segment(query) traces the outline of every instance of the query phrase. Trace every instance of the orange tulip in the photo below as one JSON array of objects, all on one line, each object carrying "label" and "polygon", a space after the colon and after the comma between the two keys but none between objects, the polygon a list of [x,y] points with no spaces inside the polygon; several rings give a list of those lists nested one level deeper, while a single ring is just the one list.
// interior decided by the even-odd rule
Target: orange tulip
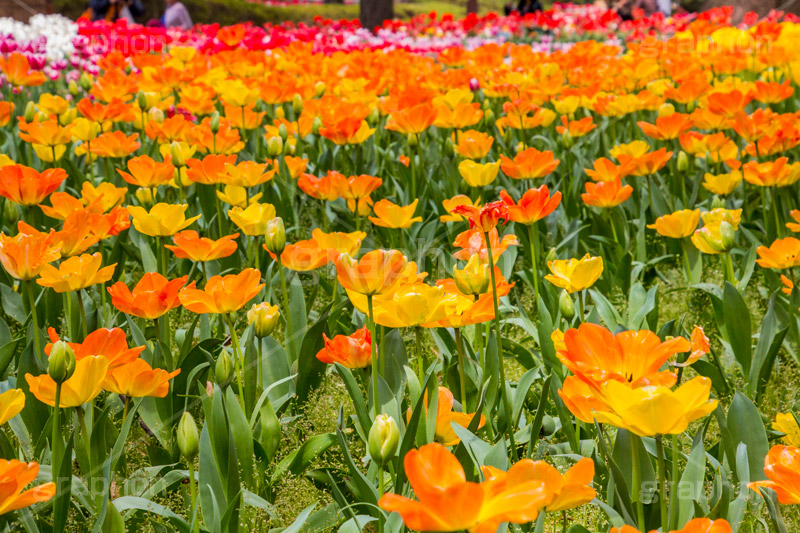
[{"label": "orange tulip", "polygon": [[13,116],[15,105],[11,102],[6,101],[2,101],[0,104],[0,127],[4,127],[7,126]]},{"label": "orange tulip", "polygon": [[423,132],[433,124],[437,115],[437,109],[430,103],[422,103],[412,106],[403,108],[393,112],[384,129],[395,131],[404,134],[412,134],[417,135]]},{"label": "orange tulip", "polygon": [[404,469],[418,501],[392,493],[384,494],[379,501],[379,506],[386,511],[400,513],[407,528],[420,531],[451,532],[467,530],[477,533],[490,533],[496,531],[502,522],[524,523],[534,520],[553,497],[543,481],[528,479],[520,474],[528,469],[529,460],[524,460],[512,466],[504,476],[495,475],[483,483],[468,482],[462,467],[454,455],[439,443],[432,443],[408,452],[404,459]]},{"label": "orange tulip", "polygon": [[56,494],[56,483],[50,482],[40,485],[23,492],[24,487],[35,480],[39,472],[39,464],[35,462],[25,463],[14,459],[10,460],[0,459],[0,486],[4,487],[0,500],[0,515],[30,506],[36,503],[49,501]]},{"label": "orange tulip", "polygon": [[85,181],[81,188],[81,200],[87,207],[92,206],[99,206],[100,212],[105,212],[119,206],[124,202],[127,192],[127,188],[123,187],[115,187],[112,183],[104,182],[95,187],[89,181]]},{"label": "orange tulip", "polygon": [[336,180],[336,184],[339,196],[347,200],[351,200],[358,201],[368,197],[373,192],[382,185],[383,179],[367,175],[360,175]]},{"label": "orange tulip", "polygon": [[43,84],[47,79],[44,73],[40,71],[32,70],[27,56],[18,52],[14,52],[7,57],[0,57],[0,69],[6,75],[9,83],[15,86],[37,86]]},{"label": "orange tulip", "polygon": [[586,135],[595,129],[597,126],[593,121],[593,117],[587,117],[577,120],[568,120],[566,116],[561,117],[562,126],[556,126],[556,130],[561,136],[568,132],[573,139],[579,138]]},{"label": "orange tulip", "polygon": [[[445,446],[454,446],[461,441],[450,424],[456,424],[466,428],[468,427],[477,413],[468,414],[466,413],[453,411],[454,401],[454,397],[451,391],[445,387],[440,386],[438,389],[437,410],[434,436],[435,440]],[[478,428],[482,428],[485,423],[485,417],[481,413]],[[427,390],[425,393],[425,412],[427,415],[428,403]],[[410,419],[412,413],[410,408],[407,412],[407,418]]]},{"label": "orange tulip", "polygon": [[171,372],[161,369],[153,369],[144,359],[136,359],[132,362],[109,370],[103,382],[103,388],[108,391],[133,398],[146,397],[155,397],[164,398],[169,392],[169,381],[181,372],[181,368]]},{"label": "orange tulip", "polygon": [[[457,259],[468,261],[474,254],[479,254],[481,260],[488,261],[488,252],[485,235],[479,228],[473,228],[458,235],[452,245],[461,248],[452,255]],[[497,229],[493,228],[489,232],[489,242],[492,252],[492,258],[495,264],[496,264],[502,254],[507,250],[509,246],[518,245],[518,240],[516,236],[510,234],[504,235],[501,240]]]},{"label": "orange tulip", "polygon": [[326,233],[317,228],[312,231],[312,238],[317,243],[320,248],[325,248],[336,251],[337,253],[347,253],[352,256],[356,255],[360,248],[363,240],[368,235],[364,232],[350,232],[352,233],[336,232]]},{"label": "orange tulip", "polygon": [[369,252],[357,261],[348,254],[342,252],[334,261],[336,266],[338,282],[346,289],[362,295],[375,295],[384,293],[400,280],[408,261],[403,254],[396,250],[384,250],[380,249]]},{"label": "orange tulip", "polygon": [[223,155],[211,154],[205,156],[202,160],[193,158],[187,161],[188,168],[186,174],[188,179],[194,182],[208,185],[221,184],[225,182],[227,175],[227,166],[235,164],[236,159],[236,155]]},{"label": "orange tulip", "polygon": [[[95,232],[101,230],[109,228],[108,224],[102,224],[106,220],[100,215],[95,215],[84,209],[73,212],[66,217],[61,231],[54,233],[54,241],[60,248],[61,257],[69,257],[83,253],[91,247],[99,242],[103,235]],[[101,217],[97,221],[96,217]]]},{"label": "orange tulip", "polygon": [[368,218],[373,224],[377,226],[396,229],[403,228],[409,228],[412,224],[423,221],[422,217],[413,217],[418,203],[418,199],[414,200],[410,205],[406,206],[397,205],[388,200],[383,199],[373,205],[373,210],[376,216]]},{"label": "orange tulip", "polygon": [[[558,470],[544,461],[538,461],[524,460],[517,463],[519,476],[523,479],[544,481],[548,492],[552,493],[553,500],[546,506],[546,510],[552,512],[566,511],[588,503],[594,499],[596,492],[591,486],[595,471],[592,459],[588,458],[582,458],[566,472],[562,475]],[[507,474],[492,467],[483,467],[487,480],[495,479],[498,474],[502,477]]]},{"label": "orange tulip", "polygon": [[550,196],[549,189],[545,184],[537,188],[532,188],[525,192],[517,204],[510,195],[504,190],[500,191],[500,197],[507,207],[507,219],[511,221],[527,225],[533,224],[551,214],[558,206],[561,200],[561,193],[557,192]]},{"label": "orange tulip", "polygon": [[0,195],[20,205],[30,206],[39,204],[49,195],[58,189],[61,184],[67,177],[66,172],[60,168],[44,170],[40,173],[34,169],[23,165],[15,164],[0,168]]},{"label": "orange tulip", "polygon": [[469,130],[456,135],[457,143],[454,147],[455,152],[462,157],[475,160],[480,159],[486,156],[490,150],[494,140],[493,136],[474,130]]},{"label": "orange tulip", "polygon": [[134,133],[127,137],[123,131],[118,131],[103,133],[91,142],[90,152],[95,155],[101,157],[119,158],[126,157],[137,150],[141,147],[141,143],[137,141],[139,133]]},{"label": "orange tulip", "polygon": [[364,120],[356,117],[348,117],[329,124],[319,129],[320,135],[330,140],[338,145],[350,145],[361,144],[375,132],[375,129],[369,127],[368,123]]},{"label": "orange tulip", "polygon": [[759,487],[770,488],[776,492],[779,503],[785,505],[800,504],[800,449],[791,446],[775,445],[769,451],[765,459],[764,472],[768,479],[749,483],[748,487],[757,491]]},{"label": "orange tulip", "polygon": [[29,280],[37,277],[45,265],[58,259],[60,255],[58,246],[55,241],[55,233],[52,229],[49,233],[39,232],[20,220],[18,224],[20,233],[14,237],[10,237],[0,232],[0,262],[11,277],[21,280]]},{"label": "orange tulip", "polygon": [[225,236],[215,240],[199,236],[197,232],[193,230],[184,230],[174,235],[173,238],[174,245],[165,245],[165,247],[174,253],[176,257],[190,260],[198,262],[202,262],[214,260],[230,256],[236,251],[238,245],[235,240],[240,235],[237,233]]},{"label": "orange tulip", "polygon": [[678,353],[690,351],[691,343],[682,337],[675,337],[663,343],[656,334],[648,330],[632,331],[625,331],[615,335],[601,326],[585,322],[577,328],[567,330],[564,335],[565,350],[557,352],[558,359],[574,374],[590,383],[599,385],[610,380],[628,383],[635,387],[647,385],[672,386],[677,377],[669,371],[660,371],[661,366],[671,357]]},{"label": "orange tulip", "polygon": [[253,161],[244,161],[236,165],[232,164],[226,164],[226,174],[223,178],[224,183],[231,185],[248,188],[258,186],[271,180],[277,174],[275,169],[267,171],[267,165],[257,163]]},{"label": "orange tulip", "polygon": [[653,152],[649,152],[641,156],[635,157],[624,155],[620,155],[619,160],[622,165],[631,168],[630,174],[634,176],[647,176],[653,174],[665,166],[667,162],[671,159],[673,152],[669,152],[664,148]]},{"label": "orange tulip", "polygon": [[[338,252],[332,252],[327,248],[320,246],[316,240],[312,239],[308,240],[302,240],[292,244],[287,244],[281,254],[279,261],[282,266],[294,271],[305,272],[317,269],[329,263],[333,257],[337,256]],[[277,256],[268,250],[267,245],[262,245],[264,249],[268,251],[273,258],[277,260]]]},{"label": "orange tulip", "polygon": [[466,195],[457,195],[451,198],[443,200],[442,204],[447,214],[440,216],[440,221],[444,223],[447,222],[461,222],[466,217],[452,212],[454,208],[460,205],[464,205],[480,207],[480,201],[474,202]]},{"label": "orange tulip", "polygon": [[794,237],[787,237],[773,242],[769,247],[763,246],[758,246],[757,251],[759,258],[756,262],[763,268],[784,269],[800,266],[800,240]]},{"label": "orange tulip", "polygon": [[85,206],[81,200],[72,196],[65,192],[55,192],[50,195],[50,200],[51,206],[39,205],[43,213],[48,217],[60,220],[64,220],[69,215],[76,211],[87,209],[92,212],[103,212],[99,203]]},{"label": "orange tulip", "polygon": [[[74,352],[76,360],[81,360],[87,357],[98,356],[105,358],[108,362],[108,368],[113,369],[130,363],[137,359],[146,346],[129,347],[125,332],[120,328],[101,328],[89,333],[82,343],[71,342],[67,343]],[[44,352],[49,357],[54,343],[60,340],[54,328],[48,328],[48,335],[51,342],[44,346]]]},{"label": "orange tulip", "polygon": [[632,186],[628,185],[622,186],[620,179],[612,181],[603,181],[595,183],[588,181],[585,185],[586,192],[581,195],[583,202],[587,205],[602,208],[611,208],[619,205],[626,201],[631,195],[633,191]]},{"label": "orange tulip", "polygon": [[773,161],[767,161],[760,163],[756,161],[751,161],[745,164],[742,168],[744,179],[751,184],[763,187],[786,187],[800,180],[800,163],[796,163],[788,164],[788,157],[781,157]]},{"label": "orange tulip", "polygon": [[166,184],[173,179],[175,168],[171,163],[171,158],[168,158],[162,163],[157,162],[149,156],[143,155],[129,160],[127,164],[128,172],[117,169],[117,171],[127,183],[145,188],[151,188]]},{"label": "orange tulip", "polygon": [[707,96],[707,108],[710,112],[728,117],[733,117],[738,111],[743,111],[754,98],[754,94],[750,93],[743,93],[735,88],[734,90],[727,92],[716,92],[712,93]]},{"label": "orange tulip", "polygon": [[333,201],[339,198],[341,189],[340,180],[347,180],[343,175],[335,171],[330,171],[327,175],[319,178],[310,174],[304,173],[298,179],[297,185],[300,190],[312,197],[320,200]]},{"label": "orange tulip", "polygon": [[329,339],[323,332],[324,346],[316,355],[317,359],[327,364],[338,363],[347,368],[364,368],[371,365],[371,340],[368,328],[364,326],[351,335],[336,335],[333,339]]},{"label": "orange tulip", "polygon": [[691,116],[679,113],[672,113],[672,114],[658,117],[655,125],[642,121],[637,122],[645,135],[654,139],[661,140],[669,140],[678,138],[679,136],[692,128],[693,124]]},{"label": "orange tulip", "polygon": [[37,283],[44,287],[51,287],[56,293],[61,293],[81,290],[90,286],[104,283],[112,277],[117,263],[101,268],[102,256],[99,252],[92,255],[86,254],[68,258],[55,267],[49,264],[44,265]]},{"label": "orange tulip", "polygon": [[[695,518],[686,523],[682,529],[670,531],[670,533],[732,533],[732,529],[729,523],[724,519],[719,519],[713,520],[706,518]],[[628,525],[625,525],[620,528],[612,527],[609,533],[641,533],[638,529]],[[654,530],[649,533],[659,533]]]},{"label": "orange tulip", "polygon": [[[71,377],[61,384],[61,393],[59,406],[63,408],[80,406],[94,399],[102,391],[102,383],[106,375],[109,365],[108,360],[100,356],[88,356],[76,362],[74,372]],[[55,381],[46,373],[38,376],[25,375],[29,390],[39,401],[51,406],[55,406],[56,390],[57,386]]]},{"label": "orange tulip", "polygon": [[207,281],[203,290],[197,289],[192,285],[181,289],[179,295],[181,304],[190,311],[198,314],[209,313],[218,313],[223,314],[235,312],[243,307],[258,294],[265,285],[260,283],[261,275],[260,271],[249,267],[238,274],[232,274],[224,276],[213,276]]},{"label": "orange tulip", "polygon": [[59,125],[58,121],[54,118],[43,121],[26,122],[23,118],[19,122],[19,127],[20,131],[19,136],[23,141],[36,145],[44,146],[49,148],[68,144],[72,141],[71,126],[63,127]]},{"label": "orange tulip", "polygon": [[508,217],[508,207],[506,203],[502,201],[496,201],[488,203],[481,207],[477,207],[463,204],[455,206],[452,211],[453,213],[463,215],[467,217],[470,223],[470,228],[478,230],[485,233],[496,228],[499,221]]},{"label": "orange tulip", "polygon": [[607,182],[619,180],[627,176],[632,169],[627,165],[616,165],[610,160],[604,157],[602,157],[594,161],[593,169],[584,169],[587,175],[595,182]]},{"label": "orange tulip", "polygon": [[567,408],[576,418],[585,423],[590,425],[594,423],[594,411],[603,411],[606,407],[599,395],[598,390],[579,377],[573,375],[566,378],[563,383],[561,389],[557,392]]},{"label": "orange tulip", "polygon": [[[176,279],[170,280],[157,273],[145,273],[131,292],[124,282],[120,281],[107,289],[112,298],[112,305],[121,312],[142,318],[155,319],[160,317],[181,304],[178,294],[180,289],[187,283],[188,275]],[[188,288],[194,288],[194,282]]]},{"label": "orange tulip", "polygon": [[515,179],[534,179],[543,177],[554,171],[560,162],[560,160],[554,159],[554,155],[552,151],[540,151],[534,148],[529,148],[520,152],[512,159],[501,154],[501,170],[508,176]]}]

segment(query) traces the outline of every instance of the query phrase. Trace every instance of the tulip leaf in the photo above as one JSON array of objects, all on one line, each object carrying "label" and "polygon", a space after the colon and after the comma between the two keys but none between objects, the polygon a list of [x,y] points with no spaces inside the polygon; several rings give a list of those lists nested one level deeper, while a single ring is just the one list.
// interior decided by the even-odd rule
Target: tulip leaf
[{"label": "tulip leaf", "polygon": [[775,291],[769,301],[768,309],[762,321],[754,354],[747,387],[748,394],[752,397],[760,398],[761,394],[766,387],[779,350],[788,331],[788,324],[780,324],[776,312],[775,301],[779,291]]},{"label": "tulip leaf", "polygon": [[337,434],[329,433],[327,434],[317,435],[306,440],[299,448],[288,455],[276,466],[271,477],[271,483],[274,484],[288,473],[295,475],[299,475],[308,468],[315,459],[337,442]]},{"label": "tulip leaf", "polygon": [[323,332],[327,332],[327,320],[332,304],[328,304],[321,313],[317,321],[306,333],[303,339],[299,354],[296,388],[296,397],[298,402],[303,403],[312,396],[312,391],[321,381],[326,365],[317,359],[316,354],[324,347]]},{"label": "tulip leaf", "polygon": [[2,308],[5,313],[20,324],[25,324],[29,315],[25,310],[22,297],[20,294],[7,285],[3,284],[0,284],[0,295],[2,298]]},{"label": "tulip leaf", "polygon": [[253,436],[247,419],[232,388],[228,387],[226,391],[225,400],[225,406],[232,438],[243,479],[246,485],[251,488],[254,486],[253,441]]},{"label": "tulip leaf", "polygon": [[371,421],[363,395],[350,369],[349,369],[335,362],[335,367],[345,386],[352,400],[356,416],[356,429],[363,441],[365,441],[371,426]]},{"label": "tulip leaf", "polygon": [[692,448],[680,479],[680,498],[678,498],[678,526],[681,527],[694,516],[695,503],[700,502],[705,496],[703,484],[705,479],[706,457],[703,441],[704,431],[699,430],[694,438]]},{"label": "tulip leaf", "polygon": [[732,353],[741,367],[744,374],[749,376],[752,359],[752,336],[750,312],[740,292],[730,283],[726,282],[723,291],[723,297],[725,330]]},{"label": "tulip leaf", "polygon": [[749,481],[764,480],[764,459],[767,454],[769,447],[766,431],[759,412],[754,403],[742,393],[737,391],[730,405],[727,416],[727,429],[730,436],[732,449],[736,449],[741,444],[746,444],[749,467]]}]

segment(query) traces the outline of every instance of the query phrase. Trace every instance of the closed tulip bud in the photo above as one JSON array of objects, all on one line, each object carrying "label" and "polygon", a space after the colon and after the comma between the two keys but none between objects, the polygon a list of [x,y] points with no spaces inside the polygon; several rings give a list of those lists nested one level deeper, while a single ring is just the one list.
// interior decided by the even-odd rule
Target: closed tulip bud
[{"label": "closed tulip bud", "polygon": [[266,105],[263,101],[259,99],[255,104],[254,107],[254,111],[259,114],[265,112],[266,106]]},{"label": "closed tulip bud", "polygon": [[287,139],[288,135],[288,131],[285,124],[284,125],[283,123],[279,126],[278,131],[280,138],[284,141]]},{"label": "closed tulip bud", "polygon": [[199,430],[193,417],[188,411],[183,413],[178,425],[177,436],[177,443],[182,456],[186,459],[190,461],[199,453]]},{"label": "closed tulip bud", "polygon": [[280,255],[284,250],[286,243],[286,238],[284,222],[281,217],[276,217],[267,222],[265,234],[266,246],[270,252],[276,255]]},{"label": "closed tulip bud", "polygon": [[145,94],[142,90],[137,93],[137,103],[140,109],[142,110],[147,109],[147,99]]},{"label": "closed tulip bud", "polygon": [[323,125],[321,119],[318,117],[314,117],[313,121],[312,122],[312,131],[313,135],[317,135],[319,134],[319,130],[322,126]]},{"label": "closed tulip bud", "polygon": [[154,199],[152,189],[148,188],[140,188],[136,191],[135,195],[141,205],[145,206],[149,206],[153,204]]},{"label": "closed tulip bud", "polygon": [[410,148],[416,147],[418,144],[418,138],[416,134],[409,133],[407,136],[407,143]]},{"label": "closed tulip bud", "polygon": [[303,100],[300,95],[296,93],[293,97],[292,102],[292,108],[295,115],[299,115],[303,110]]},{"label": "closed tulip bud", "polygon": [[74,96],[78,96],[80,88],[79,87],[77,83],[73,80],[68,83],[68,89],[70,93]]},{"label": "closed tulip bud", "polygon": [[[714,197],[713,195],[711,207],[712,209],[725,208],[726,204],[724,199],[720,197],[715,195]],[[7,208],[9,204],[8,203],[6,208]]]},{"label": "closed tulip bud", "polygon": [[264,449],[268,462],[274,458],[280,443],[281,437],[281,424],[269,399],[267,399],[261,409],[261,428],[259,441]]},{"label": "closed tulip bud", "polygon": [[687,113],[690,113],[694,111],[695,107],[695,102],[693,101],[689,101],[686,105],[686,109]]},{"label": "closed tulip bud", "polygon": [[482,104],[482,108],[486,111],[490,109],[491,107],[491,103],[489,99],[485,99]]},{"label": "closed tulip bud", "polygon": [[567,149],[571,148],[574,144],[574,140],[572,136],[568,130],[566,129],[565,128],[561,136],[562,145]]},{"label": "closed tulip bud", "polygon": [[658,118],[671,115],[675,113],[675,109],[673,105],[669,103],[665,103],[660,106],[658,110]]},{"label": "closed tulip bud", "polygon": [[491,279],[491,274],[488,262],[482,261],[477,253],[476,254],[471,256],[466,266],[462,270],[454,269],[453,274],[453,278],[458,289],[464,294],[476,296],[487,292]]},{"label": "closed tulip bud", "polygon": [[732,225],[726,221],[722,221],[719,228],[721,239],[721,243],[724,249],[728,251],[734,246],[735,238],[735,231]]},{"label": "closed tulip bud", "polygon": [[555,248],[551,248],[546,255],[545,260],[547,262],[553,261],[553,260],[557,259],[556,251]]},{"label": "closed tulip bud", "polygon": [[678,154],[677,159],[677,167],[678,171],[683,172],[687,171],[689,167],[689,161],[688,156],[685,152],[681,150]]},{"label": "closed tulip bud", "polygon": [[445,153],[448,155],[453,155],[455,152],[455,147],[452,139],[451,138],[447,138],[445,142]]},{"label": "closed tulip bud", "polygon": [[280,137],[271,137],[267,142],[267,147],[268,153],[270,157],[275,157],[281,154],[283,150],[283,139]]},{"label": "closed tulip bud", "polygon": [[319,81],[314,84],[315,96],[318,98],[322,97],[325,92],[326,88],[326,84],[322,81]]},{"label": "closed tulip bud", "polygon": [[395,454],[398,448],[399,440],[399,429],[395,420],[389,415],[383,414],[379,414],[376,418],[369,432],[368,439],[368,448],[369,454],[373,461],[382,466],[386,465]]},{"label": "closed tulip bud", "polygon": [[219,131],[220,127],[220,115],[218,111],[214,111],[211,115],[210,123],[210,127],[211,131],[215,134]]},{"label": "closed tulip bud", "polygon": [[574,303],[570,295],[566,290],[562,290],[559,299],[559,306],[562,314],[565,318],[570,319],[574,316],[575,312]]},{"label": "closed tulip bud", "polygon": [[230,357],[224,349],[220,353],[215,366],[215,376],[216,382],[222,390],[232,381],[233,373],[233,363]]},{"label": "closed tulip bud", "polygon": [[495,115],[492,109],[486,109],[484,113],[484,122],[487,124],[493,124],[495,120]]},{"label": "closed tulip bud", "polygon": [[20,215],[18,205],[13,202],[6,202],[4,208],[3,213],[3,217],[6,222],[16,224],[17,220],[19,220]]},{"label": "closed tulip bud", "polygon": [[480,88],[480,84],[479,80],[475,78],[471,78],[469,81],[469,87],[471,91],[475,92],[479,90]]},{"label": "closed tulip bud", "polygon": [[33,121],[37,111],[34,102],[29,100],[26,105],[24,113],[24,118],[26,122],[31,122]]},{"label": "closed tulip bud", "polygon": [[283,151],[284,155],[294,156],[296,149],[295,144],[287,142],[285,143],[284,144],[284,149]]},{"label": "closed tulip bud", "polygon": [[76,364],[76,360],[75,355],[71,347],[63,341],[57,341],[52,345],[48,363],[48,375],[57,383],[62,383],[71,377],[74,372]]},{"label": "closed tulip bud", "polygon": [[247,313],[248,322],[253,326],[256,337],[261,338],[271,335],[276,328],[280,317],[280,312],[277,306],[266,302],[258,304],[254,304]]},{"label": "closed tulip bud", "polygon": [[160,123],[164,121],[164,111],[158,108],[154,107],[149,109],[147,113],[149,120],[151,120]]},{"label": "closed tulip bud", "polygon": [[82,88],[86,91],[89,91],[92,87],[93,83],[91,78],[86,72],[82,73],[79,79],[79,83]]},{"label": "closed tulip bud", "polygon": [[275,117],[278,119],[285,119],[285,112],[283,107],[277,107],[275,111]]},{"label": "closed tulip bud", "polygon": [[368,115],[366,119],[369,125],[372,126],[376,125],[378,123],[380,116],[379,112],[378,112],[377,108],[373,108]]},{"label": "closed tulip bud", "polygon": [[183,152],[181,149],[181,144],[177,141],[173,141],[170,145],[170,152],[172,159],[172,164],[177,167],[181,167],[186,165],[186,163]]}]

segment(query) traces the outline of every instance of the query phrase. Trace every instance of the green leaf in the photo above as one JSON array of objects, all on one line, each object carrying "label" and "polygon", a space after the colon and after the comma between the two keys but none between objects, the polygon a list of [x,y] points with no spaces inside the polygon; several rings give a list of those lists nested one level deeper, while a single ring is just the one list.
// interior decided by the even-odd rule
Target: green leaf
[{"label": "green leaf", "polygon": [[706,456],[703,444],[703,431],[699,430],[695,436],[691,451],[681,477],[679,486],[681,490],[678,500],[678,526],[681,527],[687,522],[694,517],[695,503],[699,503],[705,496],[704,486],[706,462]]},{"label": "green leaf", "polygon": [[116,499],[112,502],[115,508],[120,512],[132,510],[143,511],[167,518],[180,532],[190,532],[190,527],[187,521],[172,511],[167,507],[144,498],[132,496],[123,496]]},{"label": "green leaf", "polygon": [[295,475],[299,475],[309,467],[317,457],[323,453],[337,442],[337,437],[333,432],[312,437],[305,441],[299,448],[288,455],[276,466],[271,477],[271,483],[274,484],[289,472]]},{"label": "green leaf", "polygon": [[337,372],[341,378],[350,396],[353,403],[356,415],[356,428],[362,440],[366,441],[367,436],[371,426],[371,421],[369,413],[361,391],[350,369],[349,369],[336,362],[335,367]]},{"label": "green leaf", "polygon": [[328,304],[321,313],[317,321],[305,334],[299,354],[296,390],[297,402],[302,403],[311,397],[311,390],[318,386],[321,381],[326,365],[317,359],[316,354],[324,347],[323,333],[327,331],[327,320],[332,304]]},{"label": "green leaf", "polygon": [[734,286],[726,281],[723,291],[723,299],[725,328],[730,346],[734,356],[740,365],[745,375],[749,375],[752,361],[752,334],[750,313],[742,296]]},{"label": "green leaf", "polygon": [[245,414],[242,410],[238,400],[231,387],[227,387],[225,398],[225,405],[230,427],[230,432],[235,446],[236,456],[238,460],[245,486],[252,488],[254,485],[255,476],[253,454],[253,437],[250,426]]},{"label": "green leaf", "polygon": [[[735,449],[741,444],[746,445],[749,465],[749,481],[764,480],[764,460],[769,449],[769,445],[764,425],[760,413],[754,403],[743,394],[737,391],[730,406],[727,416],[727,428],[731,441],[731,448]],[[729,457],[729,461],[733,459]]]}]

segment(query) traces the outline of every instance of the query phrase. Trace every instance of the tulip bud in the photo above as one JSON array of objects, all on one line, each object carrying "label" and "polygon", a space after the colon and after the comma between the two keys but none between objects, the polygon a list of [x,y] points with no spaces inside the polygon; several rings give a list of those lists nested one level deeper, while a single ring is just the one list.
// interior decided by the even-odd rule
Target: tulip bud
[{"label": "tulip bud", "polygon": [[455,146],[453,141],[451,138],[447,138],[445,142],[445,153],[448,155],[453,155],[455,152]]},{"label": "tulip bud", "polygon": [[671,115],[675,113],[675,109],[673,105],[669,103],[665,103],[660,106],[658,110],[658,116],[659,118]]},{"label": "tulip bud", "polygon": [[76,364],[76,360],[75,355],[71,347],[65,341],[57,341],[52,345],[48,363],[48,375],[57,383],[62,383],[71,377],[74,372]]},{"label": "tulip bud", "polygon": [[324,125],[319,117],[314,117],[313,121],[312,122],[312,131],[313,135],[318,135],[319,133],[319,129]]},{"label": "tulip bud", "polygon": [[24,114],[24,118],[26,122],[31,122],[33,121],[37,111],[35,105],[33,101],[28,101],[25,108]]},{"label": "tulip bud", "polygon": [[322,97],[325,92],[326,88],[326,84],[323,81],[319,81],[314,84],[315,96],[318,98]]},{"label": "tulip bud", "polygon": [[153,204],[154,199],[152,189],[148,188],[138,188],[135,194],[140,204],[144,206],[149,206]]},{"label": "tulip bud", "polygon": [[210,122],[210,129],[215,135],[220,129],[220,116],[218,111],[214,111],[211,115]]},{"label": "tulip bud", "polygon": [[694,111],[696,105],[694,101],[689,101],[686,105],[686,109],[687,113],[690,113]]},{"label": "tulip bud", "polygon": [[726,221],[722,221],[720,224],[719,230],[721,238],[721,243],[725,251],[727,251],[733,248],[735,240],[735,231],[732,225]]},{"label": "tulip bud", "polygon": [[298,94],[294,94],[292,101],[292,108],[295,115],[299,115],[303,109],[303,98]]},{"label": "tulip bud", "polygon": [[233,363],[230,357],[224,349],[220,353],[215,366],[215,376],[216,382],[222,390],[232,381],[233,375]]},{"label": "tulip bud", "polygon": [[562,314],[565,318],[570,319],[574,316],[575,312],[574,303],[568,292],[566,290],[562,290],[559,299],[559,306]]},{"label": "tulip bud", "polygon": [[394,456],[398,448],[399,440],[399,429],[395,420],[389,415],[383,414],[379,414],[376,418],[369,432],[368,439],[368,448],[369,454],[373,461],[382,466],[386,465],[390,459]]},{"label": "tulip bud", "polygon": [[154,121],[160,123],[164,121],[164,112],[158,108],[154,107],[149,109],[147,113],[149,119]]},{"label": "tulip bud", "polygon": [[486,109],[484,113],[484,122],[487,124],[493,124],[495,120],[495,115],[492,109]]},{"label": "tulip bud", "polygon": [[147,99],[145,94],[142,90],[137,93],[137,101],[138,105],[141,110],[144,110],[148,108],[147,103]]},{"label": "tulip bud", "polygon": [[285,112],[283,107],[277,107],[275,110],[275,118],[280,119],[285,119]]},{"label": "tulip bud", "polygon": [[170,145],[170,152],[172,159],[172,164],[177,167],[181,167],[186,165],[186,162],[184,158],[183,152],[181,148],[180,142],[174,140]]},{"label": "tulip bud", "polygon": [[271,137],[267,142],[267,150],[270,157],[275,157],[279,155],[283,152],[283,139],[280,137]]},{"label": "tulip bud", "polygon": [[488,262],[482,261],[478,254],[473,254],[464,269],[454,269],[453,274],[453,278],[458,289],[464,294],[476,296],[487,292],[491,279],[491,274]]},{"label": "tulip bud", "polygon": [[86,91],[89,91],[92,87],[93,83],[90,76],[85,72],[83,73],[82,73],[79,79],[79,83],[82,88]]},{"label": "tulip bud", "polygon": [[380,115],[377,109],[378,108],[373,108],[370,112],[366,118],[366,120],[370,126],[375,126],[378,122],[380,118]]},{"label": "tulip bud", "polygon": [[287,139],[288,135],[288,131],[285,124],[283,123],[282,122],[278,129],[278,131],[280,138],[284,141]]},{"label": "tulip bud", "polygon": [[17,204],[13,202],[6,202],[3,212],[3,217],[6,222],[15,224],[20,217],[19,208]]},{"label": "tulip bud", "polygon": [[77,83],[73,80],[68,83],[68,89],[70,93],[74,96],[78,96],[80,88],[79,87]]},{"label": "tulip bud", "polygon": [[281,437],[281,423],[277,416],[269,399],[267,399],[262,407],[260,411],[261,415],[260,442],[265,452],[268,462],[274,458],[280,443]]},{"label": "tulip bud", "polygon": [[199,431],[193,416],[187,411],[183,413],[178,425],[177,436],[177,442],[181,455],[186,459],[190,461],[199,453]]},{"label": "tulip bud", "polygon": [[270,252],[276,255],[280,255],[284,250],[286,242],[286,236],[284,223],[281,217],[276,217],[267,222],[265,234],[266,246]]},{"label": "tulip bud", "polygon": [[574,144],[574,140],[572,136],[569,131],[570,130],[565,129],[564,130],[561,136],[562,145],[567,149],[571,148]]},{"label": "tulip bud", "polygon": [[254,304],[247,313],[247,317],[250,324],[253,325],[256,337],[261,338],[269,336],[276,329],[280,316],[280,312],[277,306],[265,302],[258,304]]},{"label": "tulip bud", "polygon": [[482,104],[482,108],[486,111],[490,109],[491,107],[491,103],[489,99],[485,99]]},{"label": "tulip bud", "polygon": [[682,172],[686,172],[689,167],[689,161],[688,156],[685,152],[681,150],[678,154],[677,159],[677,167],[678,171]]},{"label": "tulip bud", "polygon": [[[715,195],[714,197],[713,195],[711,207],[712,209],[725,208],[726,204],[724,199],[720,197]],[[6,206],[10,205],[12,204],[6,204],[8,205]]]},{"label": "tulip bud", "polygon": [[416,134],[409,133],[407,136],[407,143],[410,148],[416,147],[418,144],[419,139],[418,138]]},{"label": "tulip bud", "polygon": [[284,147],[283,154],[286,155],[292,156],[296,153],[296,148],[295,143],[287,142],[285,144],[284,142]]},{"label": "tulip bud", "polygon": [[480,84],[479,80],[475,78],[471,78],[469,81],[469,89],[473,92],[477,92],[480,88]]},{"label": "tulip bud", "polygon": [[557,259],[557,256],[555,248],[551,248],[546,255],[545,259],[546,263]]}]

